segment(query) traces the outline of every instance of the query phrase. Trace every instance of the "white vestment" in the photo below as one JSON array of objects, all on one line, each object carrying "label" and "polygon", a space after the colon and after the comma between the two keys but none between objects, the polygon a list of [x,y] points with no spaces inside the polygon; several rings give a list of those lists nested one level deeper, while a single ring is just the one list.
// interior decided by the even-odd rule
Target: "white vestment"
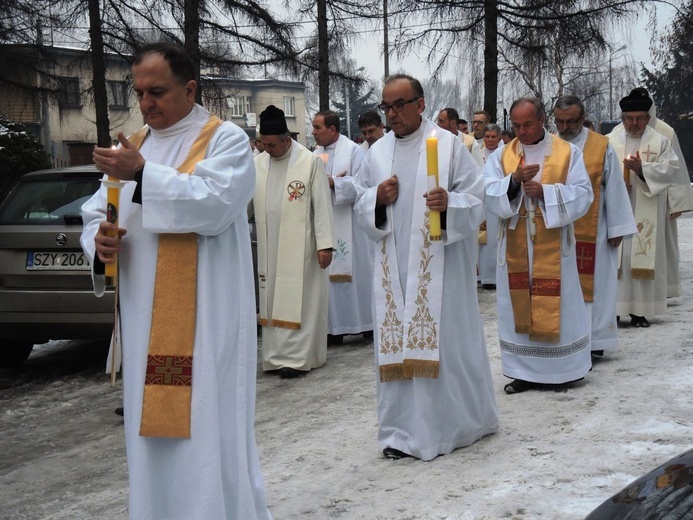
[{"label": "white vestment", "polygon": [[[610,247],[607,239],[619,237],[628,237],[637,232],[629,197],[623,177],[623,169],[613,148],[608,144],[604,158],[599,205],[593,286],[593,302],[585,302],[591,322],[591,350],[615,350],[618,346],[618,335],[616,319],[617,284],[618,272],[618,247]],[[583,151],[589,131],[584,127],[579,134],[569,142]]]},{"label": "white vestment", "polygon": [[[498,262],[497,255],[499,220],[498,216],[488,211],[488,207],[486,207],[486,244],[479,244],[478,260],[479,280],[482,284],[496,284],[496,267]],[[496,150],[488,150],[485,146],[483,149],[483,160],[484,164],[492,154],[502,149],[503,143],[501,142]]]},{"label": "white vestment", "polygon": [[[693,211],[693,191],[686,162],[676,133],[670,125],[656,117],[656,110],[654,102],[649,111],[651,117],[648,126],[669,139],[679,162],[679,166],[675,174],[674,186],[667,190],[667,217],[673,213]],[[665,225],[665,237],[667,272],[667,297],[676,297],[681,295],[681,287],[679,271],[680,257],[678,240],[677,219],[670,220],[667,218]],[[623,124],[619,123],[612,131],[623,128]]]},{"label": "white vestment", "polygon": [[[323,366],[326,360],[327,342],[328,276],[326,270],[320,268],[316,251],[323,249],[333,249],[332,212],[329,199],[329,187],[322,161],[316,156],[310,155],[311,168],[310,177],[311,181],[301,196],[311,203],[310,218],[306,219],[304,243],[294,245],[303,249],[303,290],[301,302],[301,325],[299,330],[272,326],[262,326],[262,348],[263,370],[268,371],[287,367],[302,371],[307,371]],[[287,187],[292,181],[292,165],[298,154],[312,154],[305,147],[294,141],[290,151],[279,159],[269,158],[269,172],[260,172],[261,162],[257,159],[258,175],[268,175],[266,193],[256,193],[254,198],[265,197],[267,236],[257,236],[258,242],[265,241],[267,252],[267,311],[269,321],[273,318],[272,306],[275,296],[277,265],[282,262],[278,248],[281,229],[283,200],[288,196]]]},{"label": "white vestment", "polygon": [[[421,127],[409,136],[400,139],[390,132],[372,146],[357,177],[359,194],[355,208],[359,224],[373,241],[378,243],[389,234],[394,233],[401,287],[406,287],[409,275],[408,268],[414,204],[425,204],[425,199],[414,200],[415,176],[426,175],[425,139],[435,133],[440,138],[454,140],[449,179],[447,211],[441,216],[443,220],[444,262],[442,308],[439,348],[439,377],[386,382],[376,381],[379,428],[378,437],[381,448],[392,447],[426,461],[471,444],[483,436],[497,431],[498,415],[476,291],[476,246],[478,227],[483,218],[483,180],[478,166],[464,146],[450,132],[441,132],[431,121],[423,120]],[[396,174],[400,185],[396,203],[376,210],[377,185]],[[387,213],[386,221],[376,223],[376,215]],[[376,354],[379,349],[379,331],[374,332]],[[381,283],[381,276],[374,282]]]},{"label": "white vestment", "polygon": [[[641,316],[661,315],[666,313],[667,285],[667,272],[665,228],[667,205],[667,191],[674,181],[672,173],[678,169],[678,160],[669,140],[647,126],[641,138],[632,138],[627,136],[625,128],[621,127],[608,135],[610,142],[617,154],[621,166],[625,156],[639,152],[642,165],[644,182],[634,172],[630,172],[630,182],[632,186],[630,197],[632,209],[636,211],[636,194],[638,189],[648,198],[657,198],[654,271],[655,280],[643,279],[633,279],[631,275],[631,259],[632,249],[631,238],[625,239],[621,247],[622,253],[618,291],[617,315],[622,316],[630,314]],[[657,143],[655,147],[658,151],[657,156],[649,157],[645,142]]]},{"label": "white vestment", "polygon": [[[507,237],[504,231],[508,226],[526,226],[530,276],[532,280],[533,243],[530,238],[529,219],[519,219],[520,204],[529,204],[522,189],[514,199],[509,200],[508,191],[511,175],[505,176],[501,161],[502,151],[491,155],[487,160],[484,170],[486,185],[486,203],[489,211],[502,219],[498,254],[502,264],[497,266],[497,316],[503,374],[511,378],[539,383],[556,384],[570,382],[584,377],[591,368],[590,341],[590,327],[577,270],[575,242],[572,223],[586,213],[592,201],[593,194],[580,150],[571,145],[571,155],[565,184],[543,184],[544,199],[537,202],[547,228],[561,228],[560,343],[550,343],[531,340],[528,334],[516,332],[510,295],[506,251]],[[540,164],[540,169],[534,180],[540,183],[545,155],[552,153],[551,139],[559,139],[547,133],[538,144],[524,146],[525,164]]]},{"label": "white vestment", "polygon": [[[146,161],[141,186],[141,204],[132,202],[137,182],[126,182],[120,194],[119,226],[127,230],[118,259],[121,330],[123,353],[123,399],[130,492],[129,518],[140,520],[270,519],[267,509],[254,433],[255,389],[257,354],[252,258],[246,208],[254,190],[254,167],[246,133],[228,121],[217,130],[208,146],[205,159],[197,163],[192,175],[178,173],[175,167],[181,164],[210,114],[197,104],[189,115],[166,130],[151,130],[140,150]],[[156,271],[159,233],[196,233],[198,250],[196,324],[192,381],[191,437],[187,439],[139,436]],[[106,188],[102,188],[83,206],[84,228],[81,245],[89,257],[95,259],[94,237],[106,214]],[[103,295],[105,276],[93,273],[95,292]]]},{"label": "white vestment", "polygon": [[341,230],[335,228],[336,251],[333,259],[334,269],[342,261],[351,261],[351,282],[330,281],[329,298],[328,333],[333,335],[354,334],[374,330],[371,311],[373,258],[370,252],[368,240],[364,232],[358,227],[353,209],[353,205],[356,199],[356,190],[354,184],[355,176],[362,163],[364,154],[360,147],[341,134],[336,142],[326,147],[318,147],[314,154],[328,154],[327,174],[333,177],[332,203],[335,214],[334,226],[340,226],[335,213],[342,211],[350,217],[351,231],[351,244],[347,241],[344,246],[338,240]]}]

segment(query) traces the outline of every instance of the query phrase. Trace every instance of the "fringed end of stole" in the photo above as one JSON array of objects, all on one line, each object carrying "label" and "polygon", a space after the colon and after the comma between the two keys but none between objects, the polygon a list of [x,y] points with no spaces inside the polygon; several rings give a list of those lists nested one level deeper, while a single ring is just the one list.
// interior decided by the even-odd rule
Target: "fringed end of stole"
[{"label": "fringed end of stole", "polygon": [[277,320],[273,319],[270,323],[270,326],[287,329],[298,330],[302,327],[300,322],[293,322],[281,320]]},{"label": "fringed end of stole", "polygon": [[630,270],[632,279],[643,280],[655,280],[655,272],[651,269],[634,268]]},{"label": "fringed end of stole", "polygon": [[329,278],[330,282],[345,282],[347,283],[352,282],[352,275],[342,274],[335,274],[333,275],[329,275]]},{"label": "fringed end of stole", "polygon": [[530,340],[548,343],[560,343],[560,333],[548,332],[538,332],[534,331],[529,333]]},{"label": "fringed end of stole", "polygon": [[389,364],[387,365],[381,365],[379,368],[380,381],[383,383],[394,381],[403,380],[407,379],[404,374],[403,368],[403,364]]},{"label": "fringed end of stole", "polygon": [[439,371],[439,362],[432,360],[410,359],[405,359],[404,364],[404,375],[407,380],[415,377],[424,378],[437,379]]}]

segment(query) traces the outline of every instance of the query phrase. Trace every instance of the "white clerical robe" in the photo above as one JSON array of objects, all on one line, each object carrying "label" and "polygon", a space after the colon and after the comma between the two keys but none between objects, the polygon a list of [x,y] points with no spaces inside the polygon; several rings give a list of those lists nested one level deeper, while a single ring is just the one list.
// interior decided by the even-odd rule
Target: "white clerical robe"
[{"label": "white clerical robe", "polygon": [[[255,198],[265,197],[267,236],[257,236],[259,248],[261,240],[265,242],[262,246],[267,248],[267,313],[268,323],[272,321],[275,296],[277,265],[282,262],[279,247],[282,218],[282,205],[287,196],[287,188],[292,181],[292,165],[298,155],[310,154],[310,181],[301,196],[309,199],[312,209],[304,224],[305,228],[304,243],[294,245],[303,249],[301,316],[300,329],[296,330],[268,325],[262,327],[262,369],[268,371],[288,367],[305,372],[325,365],[327,350],[327,330],[328,286],[327,270],[321,269],[318,261],[317,250],[333,248],[332,221],[332,211],[329,198],[329,186],[322,161],[303,146],[294,141],[289,152],[279,159],[269,158],[269,172],[260,172],[263,162],[256,158],[258,174],[268,175],[266,193],[256,192]],[[282,295],[288,299],[292,295]]]},{"label": "white clerical robe", "polygon": [[[255,390],[257,354],[252,258],[246,209],[254,188],[254,170],[247,135],[233,123],[224,122],[211,139],[205,159],[198,163],[192,175],[179,174],[175,168],[182,162],[210,114],[197,104],[189,115],[164,131],[151,129],[140,150],[146,160],[141,187],[141,204],[131,202],[137,183],[127,181],[120,194],[119,226],[127,230],[119,257],[119,285],[123,370],[123,399],[130,492],[129,509],[130,518],[158,520],[271,519],[266,503],[254,433]],[[159,233],[196,233],[198,246],[197,305],[192,385],[191,437],[187,439],[143,437],[139,435],[148,351]],[[81,244],[89,258],[95,258],[94,238],[100,221],[105,220],[106,188],[101,188],[83,207],[84,229]],[[96,294],[103,294],[105,276],[93,273]]]},{"label": "white clerical robe", "polygon": [[[632,238],[624,240],[621,247],[622,252],[618,290],[617,315],[622,316],[630,314],[641,316],[661,315],[666,313],[667,285],[667,271],[665,229],[667,214],[667,191],[673,183],[675,173],[678,168],[678,159],[668,139],[647,126],[641,138],[632,138],[627,136],[625,128],[621,127],[608,135],[610,142],[617,154],[621,166],[625,156],[639,152],[642,163],[644,182],[634,172],[630,172],[630,182],[633,186],[630,194],[631,206],[636,212],[636,191],[640,190],[649,198],[655,197],[657,201],[656,214],[656,222],[654,272],[654,280],[632,278],[631,272]],[[650,149],[658,151],[655,156],[649,156]]]},{"label": "white clerical robe", "polygon": [[[355,208],[359,224],[377,245],[389,234],[394,233],[401,287],[406,287],[408,277],[417,275],[408,272],[413,204],[425,204],[425,199],[414,200],[415,176],[426,175],[427,171],[417,171],[424,139],[434,133],[440,138],[453,140],[452,170],[449,175],[448,202],[443,233],[444,259],[442,310],[439,347],[440,361],[438,379],[416,378],[411,380],[383,382],[376,378],[378,423],[378,437],[381,448],[391,447],[427,461],[458,448],[469,445],[485,435],[497,431],[498,415],[476,291],[476,246],[478,227],[483,218],[483,180],[478,166],[469,153],[451,133],[436,131],[436,125],[424,119],[419,129],[409,136],[397,139],[392,131],[373,145],[357,177],[359,195]],[[399,186],[398,200],[388,208],[393,217],[376,226],[376,207],[377,185],[393,175],[397,175]],[[373,167],[385,159],[392,167],[381,169]],[[376,357],[379,349],[379,331],[374,332]]]},{"label": "white clerical robe", "polygon": [[[503,264],[497,266],[497,316],[503,374],[508,377],[537,383],[560,384],[583,378],[591,368],[590,341],[590,328],[577,270],[575,242],[572,223],[586,213],[592,201],[593,193],[580,150],[571,145],[571,155],[565,184],[543,184],[544,199],[538,202],[546,228],[561,228],[560,343],[550,343],[531,340],[528,334],[516,332],[510,295],[506,254],[507,236],[504,230],[509,226],[526,226],[531,282],[532,276],[533,246],[529,230],[529,219],[519,219],[520,204],[529,205],[522,189],[514,199],[509,200],[508,193],[511,175],[505,176],[501,161],[502,151],[491,155],[487,160],[484,170],[486,185],[486,203],[489,211],[502,219],[498,254]],[[540,183],[545,155],[553,153],[552,140],[558,138],[547,133],[538,144],[524,145],[525,164],[540,164],[540,169],[534,180]]]},{"label": "white clerical robe", "polygon": [[[611,247],[608,243],[608,239],[619,237],[628,237],[637,232],[629,197],[623,177],[622,166],[613,148],[608,144],[603,164],[596,242],[593,293],[593,302],[585,302],[591,322],[591,350],[615,350],[618,346],[618,333],[616,319],[616,311],[619,247]],[[589,130],[583,128],[579,134],[569,142],[583,151],[586,143]]]},{"label": "white clerical robe", "polygon": [[[345,136],[341,134],[336,142],[326,147],[318,147],[314,153],[318,155],[328,154],[327,174],[333,177],[334,187],[331,194],[331,198],[334,212],[342,211],[349,214],[351,226],[351,244],[340,245],[339,240],[340,230],[335,229],[336,250],[333,260],[335,269],[342,260],[351,262],[351,281],[330,281],[328,323],[328,333],[333,335],[354,334],[373,330],[371,309],[373,260],[369,250],[368,240],[364,232],[358,227],[353,209],[353,205],[356,199],[356,190],[354,184],[355,176],[362,163],[364,154],[360,147]],[[334,225],[339,227],[339,220],[335,218]]]}]

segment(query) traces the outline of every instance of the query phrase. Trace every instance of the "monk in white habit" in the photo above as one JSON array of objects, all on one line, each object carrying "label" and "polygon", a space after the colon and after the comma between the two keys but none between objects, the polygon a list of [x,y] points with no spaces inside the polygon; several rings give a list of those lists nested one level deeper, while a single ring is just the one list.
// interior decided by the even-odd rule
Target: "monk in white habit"
[{"label": "monk in white habit", "polygon": [[83,206],[84,230],[81,244],[91,261],[95,294],[104,294],[105,270],[117,257],[120,318],[115,327],[122,340],[124,422],[130,490],[129,513],[131,519],[220,520],[269,519],[254,434],[255,389],[257,350],[252,258],[246,209],[255,185],[252,155],[245,132],[231,122],[223,122],[195,102],[196,83],[193,63],[182,47],[164,42],[144,47],[133,58],[132,79],[146,127],[129,137],[119,134],[120,148],[95,148],[93,156],[96,166],[115,181],[124,181],[117,210],[118,226],[110,221],[116,207],[107,208],[107,187],[103,187]]},{"label": "monk in white habit", "polygon": [[[392,131],[372,146],[357,177],[359,196],[355,207],[360,225],[374,243],[374,303],[378,439],[385,458],[397,459],[411,456],[427,461],[458,448],[467,446],[498,429],[498,415],[476,292],[476,251],[477,229],[483,217],[483,180],[479,167],[459,139],[421,116],[425,109],[424,93],[419,81],[407,75],[396,75],[387,79],[383,89],[381,109]],[[427,161],[438,162],[438,188],[427,174]],[[437,140],[428,151],[426,142],[431,136]]]},{"label": "monk in white habit", "polygon": [[593,355],[602,356],[604,351],[615,350],[618,346],[618,333],[616,319],[616,302],[619,247],[624,237],[629,237],[637,231],[620,163],[616,154],[606,137],[584,127],[585,106],[577,96],[565,95],[558,98],[554,107],[554,117],[559,136],[579,148],[583,153],[583,159],[592,185],[594,199],[587,214],[574,223],[576,242],[577,264],[584,298],[591,324],[591,349]]},{"label": "monk in white habit", "polygon": [[586,213],[592,201],[593,194],[580,149],[545,131],[545,112],[542,102],[536,98],[524,97],[513,102],[510,112],[512,127],[517,137],[487,159],[484,169],[488,210],[501,218],[498,244],[500,263],[497,267],[497,313],[503,375],[515,379],[504,387],[505,392],[511,394],[549,385],[564,384],[582,379],[591,369],[590,340],[590,326],[578,276],[575,243],[572,224]]},{"label": "monk in white habit", "polygon": [[621,316],[630,315],[632,325],[636,327],[650,327],[646,315],[653,316],[665,314],[667,305],[667,271],[665,229],[667,214],[667,190],[675,184],[679,163],[670,140],[648,126],[652,101],[645,89],[636,89],[619,102],[622,112],[623,127],[611,132],[608,137],[618,156],[623,168],[623,174],[630,193],[630,198],[638,232],[631,238],[622,242],[618,289],[617,315]]},{"label": "monk in white habit", "polygon": [[325,364],[327,351],[328,297],[327,269],[332,261],[333,251],[333,225],[328,181],[322,161],[290,137],[283,111],[271,104],[260,114],[260,134],[266,153],[255,158],[257,184],[251,212],[255,214],[258,247],[259,321],[262,326],[262,366],[264,371],[277,371],[281,378],[295,378]]},{"label": "monk in white habit", "polygon": [[334,257],[329,269],[330,288],[329,293],[328,344],[338,344],[342,342],[344,335],[364,334],[368,338],[372,337],[373,326],[371,313],[372,273],[372,260],[367,236],[357,225],[353,208],[356,199],[355,178],[363,160],[364,152],[358,145],[340,133],[340,117],[332,111],[323,111],[316,114],[312,123],[314,137],[318,146],[314,152],[324,162],[328,177],[334,224],[333,230],[335,243]]}]

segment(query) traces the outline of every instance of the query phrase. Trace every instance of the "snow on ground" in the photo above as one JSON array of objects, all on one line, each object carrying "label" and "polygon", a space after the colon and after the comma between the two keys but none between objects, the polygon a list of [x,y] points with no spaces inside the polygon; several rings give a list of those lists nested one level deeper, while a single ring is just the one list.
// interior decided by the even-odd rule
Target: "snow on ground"
[{"label": "snow on ground", "polygon": [[[534,391],[512,396],[504,395],[495,314],[495,293],[478,290],[500,414],[500,432],[428,463],[410,459],[395,461],[383,459],[376,438],[374,363],[372,345],[356,337],[342,346],[329,348],[327,365],[298,380],[285,380],[258,372],[256,431],[269,505],[276,520],[307,519],[377,520],[436,519],[483,520],[582,519],[598,505],[644,473],[693,446],[693,370],[693,325],[691,321],[693,286],[693,215],[685,214],[679,221],[684,296],[670,300],[667,315],[652,319],[650,329],[631,328],[627,318],[620,328],[621,349],[597,361],[586,379],[563,391]],[[53,344],[39,348],[19,374],[0,374],[0,443],[0,519],[92,520],[96,518],[127,519],[127,481],[122,421],[112,411],[120,402],[120,387],[111,388],[102,372],[106,346],[97,349],[74,342]],[[64,366],[58,362],[67,356],[73,356]]]}]

